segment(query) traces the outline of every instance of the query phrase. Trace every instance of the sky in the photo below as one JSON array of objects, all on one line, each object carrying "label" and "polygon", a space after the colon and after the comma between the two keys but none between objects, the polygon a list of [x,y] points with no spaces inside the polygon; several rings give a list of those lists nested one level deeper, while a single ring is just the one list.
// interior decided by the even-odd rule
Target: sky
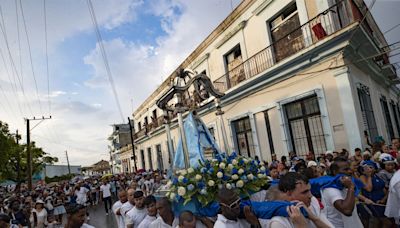
[{"label": "sky", "polygon": [[[107,138],[112,132],[112,124],[127,122],[127,118],[173,71],[238,4],[239,0],[92,0],[93,7],[122,109],[123,120],[118,110],[108,78],[86,0],[0,0],[0,120],[9,124],[11,131],[19,130],[22,135],[22,140],[26,143],[26,127],[24,118],[53,116],[50,120],[31,122],[31,139],[51,155],[59,157],[59,164],[66,164],[65,150],[67,149],[71,165],[90,165],[102,159],[109,159]],[[399,22],[400,0],[377,0],[371,10],[382,31],[387,31]],[[400,25],[386,34],[389,44],[400,40]],[[366,0],[368,5],[372,0]]]}]

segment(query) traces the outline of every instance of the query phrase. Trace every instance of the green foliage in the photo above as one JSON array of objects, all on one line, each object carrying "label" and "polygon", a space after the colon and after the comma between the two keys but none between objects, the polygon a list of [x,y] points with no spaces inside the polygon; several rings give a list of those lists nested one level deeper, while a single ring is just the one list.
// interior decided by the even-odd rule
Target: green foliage
[{"label": "green foliage", "polygon": [[67,174],[65,175],[59,176],[55,176],[51,178],[49,177],[45,177],[45,179],[46,183],[57,182],[68,180],[72,179],[75,175],[76,174]]},{"label": "green foliage", "polygon": [[[27,176],[27,148],[26,144],[17,144],[14,134],[13,136],[9,131],[8,125],[0,120],[0,164],[2,164],[0,167],[0,181],[5,179],[12,180],[16,182],[22,182],[26,180]],[[58,161],[58,158],[50,156],[40,148],[36,146],[32,141],[30,146],[32,155],[32,173],[40,172],[43,168],[44,164],[53,164]]]}]

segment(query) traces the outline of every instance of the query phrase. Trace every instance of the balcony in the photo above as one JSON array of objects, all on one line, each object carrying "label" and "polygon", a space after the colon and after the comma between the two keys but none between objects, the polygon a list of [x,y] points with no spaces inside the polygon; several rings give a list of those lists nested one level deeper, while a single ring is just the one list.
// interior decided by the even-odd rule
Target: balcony
[{"label": "balcony", "polygon": [[[314,18],[284,35],[269,46],[252,56],[242,63],[222,76],[217,79],[213,82],[214,86],[221,92],[225,92],[243,81],[247,80],[263,72],[280,62],[308,47],[343,29],[354,22],[361,20],[362,14],[358,8],[352,0],[342,0]],[[288,20],[288,24],[292,21]]]}]

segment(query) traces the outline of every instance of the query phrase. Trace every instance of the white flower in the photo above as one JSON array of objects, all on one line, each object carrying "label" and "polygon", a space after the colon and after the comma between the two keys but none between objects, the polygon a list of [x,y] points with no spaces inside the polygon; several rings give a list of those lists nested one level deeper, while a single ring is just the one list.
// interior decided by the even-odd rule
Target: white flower
[{"label": "white flower", "polygon": [[248,174],[247,177],[249,180],[253,180],[254,178],[253,174]]},{"label": "white flower", "polygon": [[213,160],[212,158],[212,162],[217,162],[218,160],[214,158]]},{"label": "white flower", "polygon": [[168,187],[172,186],[172,181],[170,180],[168,181],[166,186],[168,186]]},{"label": "white flower", "polygon": [[187,171],[185,170],[181,170],[180,174],[181,172],[181,175],[186,175],[187,173]]},{"label": "white flower", "polygon": [[207,194],[207,190],[206,189],[202,189],[200,192],[200,194],[204,195]]},{"label": "white flower", "polygon": [[182,176],[182,175],[178,177],[178,181],[181,182],[183,182],[184,176]]},{"label": "white flower", "polygon": [[263,178],[264,176],[264,174],[261,174],[261,173],[257,175],[259,179],[260,178]]},{"label": "white flower", "polygon": [[260,169],[261,171],[265,171],[266,169],[263,165]]},{"label": "white flower", "polygon": [[243,162],[247,164],[249,161],[245,158],[243,158]]},{"label": "white flower", "polygon": [[208,186],[213,187],[215,184],[216,183],[212,180],[209,180],[208,182]]},{"label": "white flower", "polygon": [[170,193],[169,196],[170,200],[175,200],[176,194],[174,193]]},{"label": "white flower", "polygon": [[226,167],[225,162],[224,164],[223,162],[219,164],[219,168],[224,169]]},{"label": "white flower", "polygon": [[233,165],[237,165],[238,163],[238,162],[235,158],[233,161],[232,159],[232,163]]},{"label": "white flower", "polygon": [[222,172],[218,172],[217,175],[218,178],[222,178],[223,177],[223,173]]},{"label": "white flower", "polygon": [[194,172],[194,169],[190,167],[190,168],[187,169],[187,171],[189,174]]},{"label": "white flower", "polygon": [[244,186],[244,182],[241,180],[240,180],[236,182],[236,187],[238,188],[242,188]]},{"label": "white flower", "polygon": [[262,160],[260,163],[261,166],[264,166],[265,164]]},{"label": "white flower", "polygon": [[196,181],[197,180],[198,181],[202,179],[202,176],[198,174],[195,176]]},{"label": "white flower", "polygon": [[239,178],[238,175],[235,174],[231,176],[232,181],[233,180],[237,180]]},{"label": "white flower", "polygon": [[181,187],[178,188],[178,192],[177,190],[179,196],[184,196],[186,193],[186,189],[185,188],[181,186]]},{"label": "white flower", "polygon": [[241,167],[238,171],[239,176],[240,175],[244,173],[244,171]]},{"label": "white flower", "polygon": [[234,166],[231,164],[229,164],[228,167],[229,169],[233,169]]},{"label": "white flower", "polygon": [[232,189],[232,185],[228,183],[226,185],[227,190],[228,189]]}]

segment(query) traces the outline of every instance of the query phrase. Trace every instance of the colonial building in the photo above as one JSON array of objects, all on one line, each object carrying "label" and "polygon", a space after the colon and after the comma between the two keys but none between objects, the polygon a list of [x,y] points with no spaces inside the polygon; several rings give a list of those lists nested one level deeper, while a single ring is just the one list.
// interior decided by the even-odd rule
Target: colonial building
[{"label": "colonial building", "polygon": [[[328,150],[367,148],[366,138],[373,142],[377,136],[381,136],[387,141],[400,136],[399,89],[395,86],[398,81],[395,69],[389,62],[390,47],[376,23],[362,0],[244,0],[180,65],[178,69],[189,68],[209,76],[215,87],[226,95],[221,99],[225,129],[227,133],[229,150],[236,151],[240,154],[253,157],[257,155],[261,160],[270,160],[273,153],[279,157],[293,151],[299,156],[304,156],[311,150],[318,156]],[[135,144],[138,167],[147,169],[166,168],[172,159],[168,151],[166,134],[162,122],[162,111],[154,104],[168,88],[175,75],[174,71],[142,104],[133,114],[135,125]],[[216,120],[214,98],[203,101],[198,114],[210,129],[220,147],[225,150],[220,127]],[[174,147],[176,148],[179,137],[175,118],[170,127]]]},{"label": "colonial building", "polygon": [[121,152],[121,148],[128,145],[129,144],[131,144],[131,138],[130,125],[128,124],[114,124],[113,126],[112,124],[113,130],[112,134],[107,138],[110,142],[109,148],[110,152],[110,164],[113,171],[113,173],[119,173],[123,172],[122,168],[121,157],[120,159]]},{"label": "colonial building", "polygon": [[82,172],[85,176],[98,175],[102,175],[111,173],[110,165],[108,161],[102,160],[96,163],[91,166],[87,167],[82,167]]},{"label": "colonial building", "polygon": [[120,157],[122,169],[121,170],[122,173],[130,173],[134,171],[134,161],[132,157],[133,155],[132,146],[133,145],[129,144],[120,149]]}]

